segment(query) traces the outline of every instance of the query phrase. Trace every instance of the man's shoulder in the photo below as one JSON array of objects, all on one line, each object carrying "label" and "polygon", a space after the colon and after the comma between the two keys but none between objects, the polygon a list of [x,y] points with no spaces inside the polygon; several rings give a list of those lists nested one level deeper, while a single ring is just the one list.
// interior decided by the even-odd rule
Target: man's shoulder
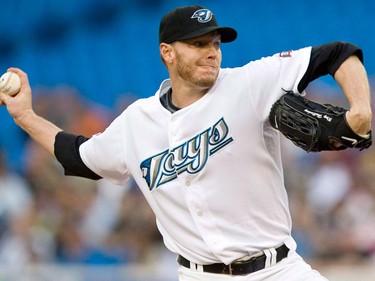
[{"label": "man's shoulder", "polygon": [[157,102],[157,97],[154,95],[152,96],[140,98],[135,101],[131,104],[129,105],[128,109],[141,108],[155,104],[156,100]]}]

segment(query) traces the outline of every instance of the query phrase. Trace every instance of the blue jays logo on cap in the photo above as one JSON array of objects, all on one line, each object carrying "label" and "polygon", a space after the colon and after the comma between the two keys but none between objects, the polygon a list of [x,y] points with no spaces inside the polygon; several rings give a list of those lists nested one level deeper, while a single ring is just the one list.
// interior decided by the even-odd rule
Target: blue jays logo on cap
[{"label": "blue jays logo on cap", "polygon": [[198,22],[203,23],[209,22],[212,18],[213,14],[210,10],[206,9],[200,9],[196,11],[195,11],[191,18],[197,18]]}]

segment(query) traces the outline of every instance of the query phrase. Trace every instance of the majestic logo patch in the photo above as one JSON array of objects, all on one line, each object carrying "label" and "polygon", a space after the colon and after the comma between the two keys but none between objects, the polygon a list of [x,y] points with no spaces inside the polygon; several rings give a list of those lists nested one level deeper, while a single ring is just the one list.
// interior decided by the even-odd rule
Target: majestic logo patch
[{"label": "majestic logo patch", "polygon": [[196,11],[195,11],[191,18],[197,18],[198,22],[203,23],[209,22],[212,18],[213,14],[210,10],[206,9],[201,9]]},{"label": "majestic logo patch", "polygon": [[233,138],[228,136],[229,130],[227,124],[222,117],[216,124],[194,137],[177,147],[166,150],[143,161],[140,166],[143,178],[145,179],[151,191],[168,182],[176,179],[178,174],[186,172],[190,174],[196,174],[204,168],[210,156],[220,150],[233,141]]}]

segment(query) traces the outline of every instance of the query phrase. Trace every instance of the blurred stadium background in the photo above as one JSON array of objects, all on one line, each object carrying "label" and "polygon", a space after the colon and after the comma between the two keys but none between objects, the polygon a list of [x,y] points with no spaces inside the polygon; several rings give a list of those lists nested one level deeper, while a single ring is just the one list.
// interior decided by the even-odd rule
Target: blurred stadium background
[{"label": "blurred stadium background", "polygon": [[[136,99],[153,95],[167,73],[160,61],[158,47],[158,25],[163,14],[177,6],[199,3],[210,8],[216,15],[220,25],[234,26],[240,34],[234,43],[222,45],[224,67],[240,66],[252,60],[282,51],[339,40],[352,42],[363,49],[371,85],[374,90],[375,59],[374,0],[344,1],[325,0],[305,1],[244,1],[236,0],[226,1],[212,0],[190,1],[144,0],[10,0],[0,0],[0,73],[12,66],[20,67],[28,73],[33,90],[35,111],[69,131],[90,135],[101,130],[130,103]],[[113,186],[105,181],[93,182],[75,178],[64,177],[58,164],[36,145],[17,127],[4,108],[0,108],[0,280],[54,280],[79,281],[84,280],[177,281],[175,257],[164,249],[161,239],[155,228],[154,218],[133,183],[125,187]],[[375,280],[375,148],[363,152],[349,151],[334,153],[306,154],[285,141],[284,157],[286,180],[294,222],[294,235],[299,244],[299,253],[333,281],[360,280]],[[320,96],[330,102],[345,103],[339,90],[330,76],[313,83],[308,89],[310,96]]]}]

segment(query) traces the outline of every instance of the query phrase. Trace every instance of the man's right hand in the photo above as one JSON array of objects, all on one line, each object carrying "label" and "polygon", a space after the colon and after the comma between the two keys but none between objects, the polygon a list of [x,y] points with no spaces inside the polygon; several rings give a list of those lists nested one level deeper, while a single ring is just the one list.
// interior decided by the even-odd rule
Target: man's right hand
[{"label": "man's right hand", "polygon": [[22,119],[26,116],[30,114],[34,114],[32,107],[32,93],[27,74],[18,68],[9,68],[8,71],[14,72],[20,77],[21,81],[21,85],[20,92],[16,95],[12,97],[6,94],[0,92],[0,105],[5,105],[9,113],[14,119],[17,124],[22,123]]}]

